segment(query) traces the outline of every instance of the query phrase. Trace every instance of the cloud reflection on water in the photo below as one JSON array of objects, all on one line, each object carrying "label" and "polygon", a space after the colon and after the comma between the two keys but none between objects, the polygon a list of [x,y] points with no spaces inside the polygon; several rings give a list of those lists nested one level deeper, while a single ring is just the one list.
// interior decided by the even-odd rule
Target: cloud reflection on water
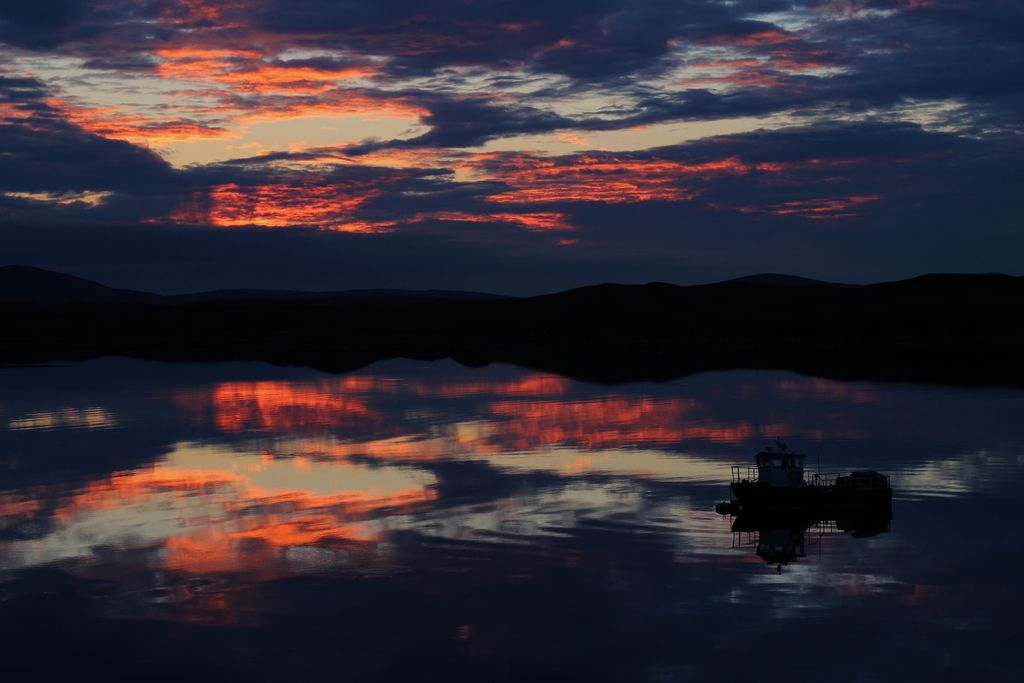
[{"label": "cloud reflection on water", "polygon": [[[421,624],[419,637],[439,648],[468,648],[479,661],[510,654],[516,642],[544,662],[541,633],[578,655],[581,642],[556,629],[576,629],[594,641],[645,642],[653,666],[681,675],[679,652],[655,634],[700,641],[711,652],[730,646],[693,628],[725,628],[741,615],[764,628],[780,620],[809,637],[808,615],[825,622],[889,619],[923,628],[919,620],[945,614],[946,623],[974,623],[995,608],[982,597],[974,607],[953,599],[958,594],[978,595],[976,559],[947,557],[955,538],[992,535],[970,502],[982,493],[996,510],[1012,506],[1022,474],[1021,394],[843,383],[772,372],[714,373],[668,383],[603,387],[504,366],[470,370],[447,363],[388,362],[343,377],[257,366],[159,366],[131,361],[105,360],[11,377],[0,399],[0,435],[0,499],[0,587],[14,608],[65,575],[89,619],[137,619],[233,626],[251,622],[273,631],[293,621],[304,634],[319,617],[361,603],[368,632],[345,632],[364,647],[381,619]],[[743,461],[778,433],[834,468],[870,467],[892,473],[898,490],[894,531],[864,539],[841,535],[810,539],[807,554],[778,574],[748,547],[734,547],[729,524],[710,509],[723,496],[731,463]],[[19,428],[26,416],[103,414],[105,420],[39,420],[40,429]],[[1004,547],[988,559],[1010,567],[1020,553]],[[931,626],[935,638],[946,638],[945,626]],[[398,652],[415,640],[391,641]]]}]

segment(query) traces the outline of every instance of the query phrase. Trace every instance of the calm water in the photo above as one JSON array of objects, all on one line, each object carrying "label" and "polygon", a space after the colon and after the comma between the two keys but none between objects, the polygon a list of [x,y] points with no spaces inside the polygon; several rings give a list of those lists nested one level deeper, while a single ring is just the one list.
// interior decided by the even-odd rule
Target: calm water
[{"label": "calm water", "polygon": [[[1016,535],[1024,475],[1024,392],[835,382],[780,372],[713,372],[668,383],[601,386],[503,365],[471,370],[450,362],[391,361],[343,376],[254,364],[171,365],[107,358],[66,367],[0,369],[0,671],[38,680],[64,675],[147,680],[540,680],[705,681],[793,678],[808,680],[1022,680],[1021,591],[1024,545]],[[763,551],[758,533],[738,533],[712,507],[726,496],[731,464],[746,464],[779,434],[825,470],[876,469],[891,474],[896,493],[891,526],[852,535],[825,523],[800,530],[779,556]]]}]

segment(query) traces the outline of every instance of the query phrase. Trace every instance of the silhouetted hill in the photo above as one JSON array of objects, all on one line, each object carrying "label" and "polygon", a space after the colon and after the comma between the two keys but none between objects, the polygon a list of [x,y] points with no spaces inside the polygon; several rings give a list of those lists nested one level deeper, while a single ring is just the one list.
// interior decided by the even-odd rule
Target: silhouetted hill
[{"label": "silhouetted hill", "polygon": [[0,267],[0,301],[16,301],[36,303],[63,303],[86,302],[125,303],[143,303],[157,301],[160,297],[154,294],[129,290],[111,288],[90,280],[34,267],[10,265]]},{"label": "silhouetted hill", "polygon": [[458,290],[414,290],[392,289],[368,289],[314,292],[308,291],[248,289],[220,289],[204,292],[165,296],[164,299],[170,302],[224,302],[248,300],[278,300],[285,301],[308,300],[319,300],[335,298],[392,298],[425,299],[489,300],[509,298],[502,295]]},{"label": "silhouetted hill", "polygon": [[825,285],[837,287],[851,287],[856,285],[851,285],[827,282],[809,278],[785,274],[773,273],[762,273],[733,279],[725,282],[748,284],[767,285],[801,286],[810,285]]},{"label": "silhouetted hill", "polygon": [[0,301],[13,301],[50,304],[83,302],[122,303],[178,303],[321,300],[335,298],[449,299],[458,300],[494,300],[508,298],[501,295],[457,290],[427,290],[371,289],[314,292],[306,291],[247,289],[224,289],[186,294],[163,296],[146,292],[112,288],[91,280],[35,267],[9,265],[0,267]]},{"label": "silhouetted hill", "polygon": [[[128,303],[96,298],[92,303],[39,305],[9,302],[0,305],[8,332],[0,338],[0,363],[122,355],[175,360],[260,360],[341,370],[396,356],[429,359],[451,357],[471,365],[504,361],[601,381],[665,379],[703,370],[735,368],[785,368],[823,376],[1024,386],[1024,278],[992,274],[966,275],[936,274],[903,281],[853,287],[813,281],[794,286],[788,278],[757,278],[686,287],[657,282],[641,285],[602,284],[528,298],[499,298],[470,294],[461,298],[449,292],[364,291],[323,295],[242,292],[233,298],[219,291],[196,297],[166,297]],[[80,293],[87,286],[71,278]],[[103,286],[83,281],[100,293]]]}]

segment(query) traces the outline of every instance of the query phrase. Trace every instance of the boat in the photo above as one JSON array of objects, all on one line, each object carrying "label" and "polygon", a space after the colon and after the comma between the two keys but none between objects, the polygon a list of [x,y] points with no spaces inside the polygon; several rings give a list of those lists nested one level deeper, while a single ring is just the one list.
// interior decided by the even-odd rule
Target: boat
[{"label": "boat", "polygon": [[755,456],[755,466],[732,466],[731,499],[728,508],[731,512],[768,513],[794,511],[834,518],[835,513],[865,511],[891,511],[892,489],[887,476],[875,471],[856,471],[843,475],[828,475],[817,472],[805,476],[805,463],[806,455],[789,450],[786,444],[777,439],[775,447],[766,448]]}]

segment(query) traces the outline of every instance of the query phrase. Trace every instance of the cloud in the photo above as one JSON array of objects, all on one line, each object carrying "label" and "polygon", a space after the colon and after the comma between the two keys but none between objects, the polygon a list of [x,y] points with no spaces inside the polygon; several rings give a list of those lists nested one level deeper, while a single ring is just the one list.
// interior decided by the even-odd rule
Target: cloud
[{"label": "cloud", "polygon": [[83,0],[55,0],[45,3],[5,3],[0,10],[0,41],[36,49],[52,48],[71,37],[86,13],[88,3]]},{"label": "cloud", "polygon": [[88,133],[68,121],[48,103],[46,91],[37,80],[0,77],[0,110],[5,111],[7,120],[0,128],[0,155],[5,161],[0,167],[0,201],[8,219],[50,207],[54,217],[83,210],[91,210],[112,194],[114,198],[100,213],[107,218],[113,215],[107,211],[113,204],[127,210],[131,195],[144,196],[148,202],[162,195],[173,195],[174,173],[166,162],[151,151],[123,142]]},{"label": "cloud", "polygon": [[[1020,182],[1021,143],[1011,140],[968,139],[907,124],[836,124],[719,137],[634,153],[597,153],[544,157],[515,153],[465,156],[452,161],[473,167],[478,180],[459,180],[451,169],[396,169],[351,164],[298,170],[289,165],[315,155],[311,152],[175,171],[177,202],[142,225],[53,225],[53,221],[3,225],[8,259],[112,279],[118,285],[184,289],[251,285],[308,288],[380,286],[469,288],[535,293],[601,280],[694,282],[771,269],[852,281],[909,276],[925,270],[1020,270],[1017,255],[1024,245],[1011,198]],[[143,189],[116,189],[127,197],[142,197]],[[180,271],[182,261],[191,262],[188,275]]]},{"label": "cloud", "polygon": [[[131,140],[203,139],[252,116],[291,117],[385,111],[418,118],[430,130],[410,140],[374,141],[366,147],[473,146],[502,137],[570,130],[617,130],[672,121],[698,121],[786,113],[805,117],[850,116],[909,107],[921,102],[946,102],[945,121],[967,130],[1015,127],[1022,110],[1024,9],[1000,0],[971,3],[904,1],[801,2],[688,0],[684,2],[606,0],[508,3],[393,0],[386,2],[308,0],[213,2],[99,3],[61,2],[53,13],[8,7],[0,17],[0,39],[14,45],[79,57],[85,67],[205,84],[207,98],[196,98],[182,118],[190,125],[165,133],[157,115],[118,118],[94,131]],[[566,97],[588,103],[566,109]]]},{"label": "cloud", "polygon": [[[441,285],[550,288],[598,279],[697,279],[696,273],[742,274],[790,252],[823,269],[846,267],[855,252],[865,274],[963,266],[1015,270],[1005,257],[1020,239],[1012,198],[1020,192],[1021,125],[1024,108],[1024,10],[1015,3],[908,0],[787,1],[625,0],[496,3],[471,0],[288,0],[63,2],[42,10],[14,5],[0,9],[0,222],[14,242],[20,231],[66,237],[70,246],[24,240],[17,258],[30,262],[131,270],[131,258],[149,259],[142,236],[163,243],[169,254],[208,254],[218,265],[202,277],[240,283],[251,262],[271,267],[274,254],[312,265],[300,277],[337,277],[325,254],[372,281],[387,275],[352,263],[353,255],[403,272],[388,277]],[[668,124],[688,123],[688,137],[740,119],[749,131],[677,143]],[[240,149],[271,150],[249,158],[172,167],[161,155],[177,160],[247,154]],[[620,139],[660,125],[652,148],[622,149]],[[119,241],[116,263],[89,246],[90,235]],[[579,142],[579,154],[553,154],[558,136]],[[594,148],[585,138],[614,141],[616,151]],[[755,130],[751,120],[770,117],[773,130]],[[322,141],[331,125],[339,129],[337,143]],[[306,144],[306,125],[320,137]]]}]

